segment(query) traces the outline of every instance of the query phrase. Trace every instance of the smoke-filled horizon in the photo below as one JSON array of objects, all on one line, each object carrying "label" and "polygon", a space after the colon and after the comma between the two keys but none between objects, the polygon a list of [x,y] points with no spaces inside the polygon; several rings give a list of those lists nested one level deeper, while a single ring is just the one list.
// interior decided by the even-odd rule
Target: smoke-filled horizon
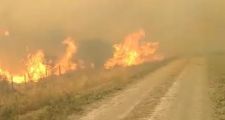
[{"label": "smoke-filled horizon", "polygon": [[210,52],[215,51],[224,50],[223,45],[225,42],[223,41],[225,24],[224,25],[225,17],[224,10],[225,12],[225,1],[221,0],[214,1],[208,0],[172,0],[168,1],[162,0],[81,0],[31,0],[0,0],[0,29],[6,29],[10,31],[10,36],[6,37],[0,36],[0,63],[8,67],[19,68],[21,63],[28,52],[34,51],[42,48],[48,57],[54,57],[63,53],[62,41],[69,36],[76,40],[78,51],[77,58],[96,63],[99,66],[103,64],[108,58],[112,56],[112,45],[123,40],[130,33],[135,32],[141,29],[145,30],[146,34],[145,41],[156,41],[160,43],[160,51],[164,53],[168,56],[180,54]]}]

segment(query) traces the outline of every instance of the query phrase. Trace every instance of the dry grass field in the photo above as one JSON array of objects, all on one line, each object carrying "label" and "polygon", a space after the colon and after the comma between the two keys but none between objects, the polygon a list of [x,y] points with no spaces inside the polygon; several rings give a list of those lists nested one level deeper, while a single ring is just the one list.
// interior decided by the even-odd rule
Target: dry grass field
[{"label": "dry grass field", "polygon": [[0,119],[3,120],[62,120],[67,118],[71,114],[81,114],[85,107],[86,106],[114,93],[119,90],[123,89],[128,83],[134,82],[144,76],[148,73],[168,63],[169,60],[165,60],[165,61],[153,63],[148,63],[138,66],[127,68],[120,68],[106,71],[102,69],[85,71],[73,72],[60,77],[50,77],[37,83],[29,83],[18,86],[14,85],[14,90],[11,85],[4,81],[0,82],[0,97],[1,95],[0,104]]},{"label": "dry grass field", "polygon": [[208,65],[208,74],[210,83],[211,95],[213,112],[213,118],[216,120],[224,120],[225,118],[225,94],[224,96],[225,90],[225,55],[217,54],[219,55],[214,55],[209,57]]}]

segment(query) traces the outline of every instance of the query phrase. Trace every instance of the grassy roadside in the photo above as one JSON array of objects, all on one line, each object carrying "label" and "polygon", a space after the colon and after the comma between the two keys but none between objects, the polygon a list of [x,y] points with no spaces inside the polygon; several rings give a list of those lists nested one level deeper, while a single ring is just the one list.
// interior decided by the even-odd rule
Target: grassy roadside
[{"label": "grassy roadside", "polygon": [[215,56],[210,56],[208,60],[208,73],[210,82],[211,94],[211,98],[213,105],[213,112],[214,110],[213,116],[214,120],[225,120],[225,94],[224,96],[225,90],[225,55],[213,55]]},{"label": "grassy roadside", "polygon": [[54,78],[49,78],[51,80],[46,80],[42,82],[35,84],[28,85],[25,87],[19,87],[18,92],[14,92],[6,90],[1,94],[0,105],[0,119],[3,120],[65,120],[69,114],[81,114],[84,110],[86,106],[112,94],[122,89],[127,85],[143,77],[150,72],[166,64],[172,60],[167,60],[165,61],[152,64],[150,63],[139,66],[123,69],[125,68],[121,68],[117,69],[108,71],[100,71],[102,70],[77,73],[74,75],[73,73],[66,75],[61,78],[55,78],[60,80],[54,80]]}]

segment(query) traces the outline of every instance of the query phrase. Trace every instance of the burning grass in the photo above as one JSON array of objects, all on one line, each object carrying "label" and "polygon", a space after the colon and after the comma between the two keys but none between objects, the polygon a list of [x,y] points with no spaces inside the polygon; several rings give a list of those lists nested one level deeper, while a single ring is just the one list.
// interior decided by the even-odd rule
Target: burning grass
[{"label": "burning grass", "polygon": [[36,52],[28,54],[27,59],[25,63],[26,68],[22,70],[21,71],[19,74],[16,74],[12,73],[6,69],[2,68],[0,64],[0,77],[3,78],[8,81],[11,82],[18,84],[22,84],[28,82],[37,82],[43,79],[44,78],[54,75],[62,75],[70,71],[73,71],[77,69],[78,68],[78,64],[73,62],[73,60],[72,60],[77,51],[77,47],[73,39],[69,37],[62,42],[62,44],[66,46],[66,48],[65,53],[58,58],[59,59],[53,62],[55,63],[47,64],[47,63],[53,60],[46,60],[45,58],[45,54],[43,50],[37,50]]},{"label": "burning grass", "polygon": [[[72,38],[68,37],[61,43],[66,46],[64,54],[60,56],[57,60],[46,60],[44,51],[40,49],[33,53],[29,53],[25,62],[25,68],[21,69],[19,73],[13,73],[8,70],[4,68],[0,65],[0,77],[7,81],[12,83],[21,84],[29,82],[38,82],[44,78],[49,77],[53,75],[58,75],[58,76],[68,73],[66,72],[74,71],[78,69],[83,69],[87,67],[84,63],[84,61],[76,59],[76,63],[73,59],[77,52],[77,46]],[[104,65],[105,69],[112,69],[116,67],[126,67],[139,65],[148,62],[160,61],[164,59],[162,55],[158,53],[159,46],[159,42],[148,42],[142,41],[145,36],[145,32],[142,30],[138,31],[129,35],[120,43],[114,45],[115,50],[112,58],[108,59]],[[94,68],[95,64],[90,64],[87,68]],[[0,31],[0,32],[5,33],[8,31]]]},{"label": "burning grass", "polygon": [[112,68],[120,66],[124,67],[137,65],[142,64],[146,62],[155,61],[159,61],[163,59],[163,56],[158,53],[159,45],[159,43],[157,42],[148,42],[142,41],[145,37],[145,32],[142,30],[138,31],[129,35],[120,43],[116,44],[113,46],[115,50],[113,54],[113,57],[108,60],[104,65],[106,69],[112,69]]},{"label": "burning grass", "polygon": [[[114,45],[115,51],[112,58],[110,58],[102,69],[95,69],[93,64],[86,69],[82,69],[87,67],[82,60],[73,59],[77,52],[77,47],[74,40],[69,37],[62,42],[65,47],[65,52],[55,60],[48,60],[45,58],[45,54],[43,50],[38,50],[32,53],[29,53],[25,62],[25,68],[18,74],[11,73],[9,70],[5,69],[0,66],[0,79],[7,81],[1,81],[0,96],[1,96],[0,103],[0,119],[7,120],[15,119],[26,120],[64,120],[70,114],[74,112],[81,113],[85,106],[110,94],[122,88],[129,83],[143,76],[160,66],[165,64],[168,60],[162,61],[163,57],[156,52],[158,49],[160,43],[152,42],[148,42],[140,41],[146,36],[143,30],[140,31],[129,35],[120,43]],[[6,34],[6,31],[1,32]]]},{"label": "burning grass", "polygon": [[153,63],[148,63],[138,66],[131,67],[127,68],[120,68],[109,70],[93,70],[76,72],[76,73],[71,72],[59,77],[53,76],[39,82],[31,82],[26,84],[22,84],[15,86],[16,90],[12,90],[9,84],[2,83],[1,85],[6,86],[1,88],[0,111],[0,119],[5,120],[11,120],[15,119],[24,120],[62,120],[66,119],[68,115],[73,114],[71,113],[81,114],[87,105],[99,100],[119,90],[124,88],[128,83],[133,82],[138,79],[144,76],[151,71],[161,66],[166,64],[169,60],[152,64]]}]

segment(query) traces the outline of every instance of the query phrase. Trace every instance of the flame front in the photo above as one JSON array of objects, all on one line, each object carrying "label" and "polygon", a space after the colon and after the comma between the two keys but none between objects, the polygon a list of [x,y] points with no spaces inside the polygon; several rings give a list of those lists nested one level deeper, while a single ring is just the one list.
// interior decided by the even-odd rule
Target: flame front
[{"label": "flame front", "polygon": [[42,78],[45,77],[47,71],[47,65],[44,64],[44,55],[43,51],[40,50],[33,54],[29,54],[28,57],[26,64],[26,70],[24,70],[23,74],[18,75],[16,74],[10,73],[9,71],[5,70],[2,68],[0,68],[0,77],[4,79],[8,80],[15,83],[23,83],[27,82],[27,80],[31,81],[36,82]]},{"label": "flame front", "polygon": [[4,68],[0,68],[0,78],[5,79],[10,79],[11,75],[8,71],[3,69]]},{"label": "flame front", "polygon": [[72,61],[73,56],[77,51],[77,47],[74,42],[72,38],[69,37],[62,42],[66,47],[65,53],[63,55],[58,61],[55,66],[55,67],[59,69],[54,73],[57,75],[64,74],[69,71],[76,70],[77,68],[77,64],[73,63],[73,59]]},{"label": "flame front", "polygon": [[69,71],[76,70],[77,68],[77,64],[73,62],[73,57],[74,55],[77,51],[77,47],[74,42],[71,38],[68,38],[63,41],[64,46],[65,45],[66,45],[66,49],[64,54],[58,59],[56,63],[51,66],[44,63],[46,62],[46,61],[44,52],[41,50],[39,50],[36,52],[28,55],[27,58],[25,66],[26,66],[22,73],[20,74],[14,74],[10,72],[8,71],[10,70],[5,69],[0,66],[0,79],[3,79],[12,82],[20,84],[20,83],[24,83],[30,81],[37,82],[43,78],[47,77],[54,74],[57,75],[61,75],[66,73]]},{"label": "flame front", "polygon": [[45,55],[44,55],[43,51],[40,50],[34,54],[32,54],[28,55],[28,60],[26,66],[27,64],[27,72],[29,80],[31,80],[37,82],[38,80],[47,76],[46,74],[47,72],[47,65],[44,64],[45,59]]},{"label": "flame front", "polygon": [[12,79],[11,77],[12,81],[13,82],[18,84],[22,83],[25,83],[27,79],[27,76],[23,75],[25,76],[21,75],[12,75]]},{"label": "flame front", "polygon": [[141,41],[145,36],[145,32],[142,30],[139,31],[131,34],[126,37],[122,43],[116,44],[113,46],[115,50],[115,51],[112,58],[109,59],[104,65],[105,68],[108,69],[115,68],[113,67],[120,66],[124,67],[131,66],[141,64],[145,62],[151,61],[158,60],[162,59],[162,56],[156,53],[159,47],[159,43],[157,42],[147,42]]},{"label": "flame front", "polygon": [[0,68],[0,77],[1,79],[10,81],[16,83],[23,83],[26,78],[22,75],[15,75],[11,73],[7,70],[2,68]]}]

